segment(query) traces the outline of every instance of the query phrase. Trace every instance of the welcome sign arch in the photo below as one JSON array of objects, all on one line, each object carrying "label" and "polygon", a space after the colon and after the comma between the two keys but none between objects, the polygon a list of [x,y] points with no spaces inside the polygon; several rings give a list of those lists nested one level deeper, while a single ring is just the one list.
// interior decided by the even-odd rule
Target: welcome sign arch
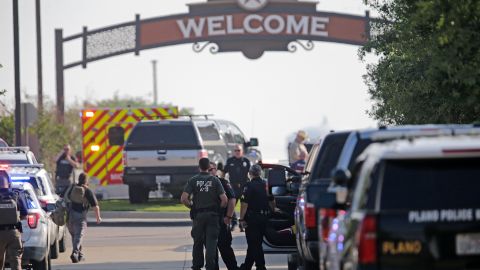
[{"label": "welcome sign arch", "polygon": [[[59,121],[63,121],[64,109],[64,70],[78,66],[87,67],[87,63],[128,53],[139,55],[142,50],[188,43],[192,43],[192,50],[199,53],[207,49],[212,53],[240,52],[249,59],[259,59],[265,52],[274,51],[296,52],[299,48],[312,51],[315,41],[332,42],[363,46],[370,37],[370,19],[368,11],[362,16],[317,11],[317,2],[304,2],[297,0],[207,0],[207,2],[189,4],[189,13],[144,19],[137,15],[133,21],[93,30],[84,27],[82,33],[65,37],[61,29],[55,29],[56,61],[57,109]],[[77,61],[65,64],[63,58],[64,43],[79,40],[82,44],[82,57]]]}]

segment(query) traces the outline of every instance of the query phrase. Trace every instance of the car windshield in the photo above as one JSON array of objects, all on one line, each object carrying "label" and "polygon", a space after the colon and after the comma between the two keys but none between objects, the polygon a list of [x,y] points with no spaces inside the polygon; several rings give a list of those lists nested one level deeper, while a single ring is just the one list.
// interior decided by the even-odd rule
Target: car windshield
[{"label": "car windshield", "polygon": [[195,130],[191,124],[180,125],[178,124],[173,124],[171,125],[153,125],[137,126],[133,131],[129,138],[126,146],[129,148],[144,147],[163,149],[167,149],[198,148],[198,142]]},{"label": "car windshield", "polygon": [[457,209],[477,207],[480,205],[480,196],[477,194],[480,189],[480,158],[453,158],[451,159],[411,160],[401,160],[387,161],[385,165],[382,188],[381,201],[381,209],[393,210],[410,209]]}]

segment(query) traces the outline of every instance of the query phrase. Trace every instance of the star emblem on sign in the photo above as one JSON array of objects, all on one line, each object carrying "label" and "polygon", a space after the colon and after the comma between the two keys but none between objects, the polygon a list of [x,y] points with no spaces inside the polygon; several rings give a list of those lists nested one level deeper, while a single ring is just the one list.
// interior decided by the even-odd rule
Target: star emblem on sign
[{"label": "star emblem on sign", "polygon": [[269,0],[237,0],[239,6],[244,9],[248,11],[257,11],[263,8],[267,5],[268,1]]}]

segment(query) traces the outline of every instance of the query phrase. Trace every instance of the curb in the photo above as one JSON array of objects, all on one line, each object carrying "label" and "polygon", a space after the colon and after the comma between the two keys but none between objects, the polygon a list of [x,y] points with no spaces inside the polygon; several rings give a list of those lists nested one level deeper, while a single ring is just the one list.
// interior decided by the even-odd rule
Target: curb
[{"label": "curb", "polygon": [[[189,212],[150,212],[128,211],[102,211],[101,214],[105,220],[110,219],[186,219],[190,220]],[[93,211],[89,211],[88,217],[94,219],[95,215]]]},{"label": "curb", "polygon": [[95,218],[88,218],[88,226],[93,227],[172,227],[191,226],[193,222],[189,219],[134,219],[122,218],[112,219],[108,218],[101,221],[103,223],[97,224]]}]

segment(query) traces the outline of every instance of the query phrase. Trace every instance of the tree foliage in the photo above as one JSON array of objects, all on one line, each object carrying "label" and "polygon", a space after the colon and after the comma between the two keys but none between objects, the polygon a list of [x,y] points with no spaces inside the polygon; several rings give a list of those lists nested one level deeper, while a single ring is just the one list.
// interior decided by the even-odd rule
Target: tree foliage
[{"label": "tree foliage", "polygon": [[363,0],[371,7],[377,10],[381,18],[372,25],[372,40],[359,51],[362,59],[369,53],[375,53],[380,58],[378,63],[369,65],[365,77],[374,104],[369,113],[383,124],[455,123],[472,123],[480,120],[480,0]]},{"label": "tree foliage", "polygon": [[14,118],[13,114],[11,115],[6,115],[0,118],[0,138],[1,138],[6,141],[9,145],[13,145],[14,137],[14,132],[15,128],[14,123]]},{"label": "tree foliage", "polygon": [[63,148],[63,145],[67,143],[71,145],[74,152],[81,149],[81,120],[79,116],[79,110],[75,108],[71,108],[66,111],[64,124],[62,124],[57,121],[55,107],[50,106],[44,108],[44,110],[34,125],[30,127],[29,132],[37,136],[40,146],[40,154],[39,158],[45,165],[47,169],[53,172],[55,168],[55,162],[57,157]]}]

